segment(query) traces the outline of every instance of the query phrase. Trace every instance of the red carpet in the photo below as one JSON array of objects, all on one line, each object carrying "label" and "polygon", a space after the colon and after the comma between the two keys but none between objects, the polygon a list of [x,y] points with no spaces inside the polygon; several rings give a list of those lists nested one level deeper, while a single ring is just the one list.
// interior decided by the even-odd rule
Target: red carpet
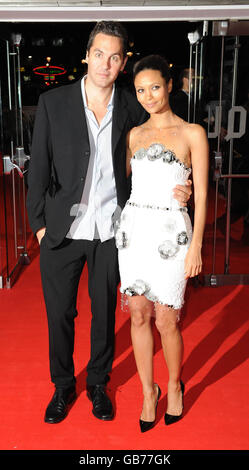
[{"label": "red carpet", "polygon": [[[141,435],[138,422],[142,403],[141,388],[135,365],[130,340],[129,317],[118,308],[116,316],[116,351],[111,380],[108,385],[108,391],[115,405],[116,415],[113,422],[101,422],[91,414],[91,402],[87,399],[85,390],[86,366],[89,356],[90,303],[88,297],[86,269],[80,283],[78,302],[79,315],[76,320],[75,362],[78,397],[65,421],[55,425],[45,424],[43,420],[45,409],[54,391],[49,375],[47,322],[40,281],[38,247],[33,245],[30,249],[32,263],[27,266],[11,290],[0,290],[1,318],[0,344],[1,348],[1,399],[0,448],[7,450],[33,450],[150,449],[183,449],[187,450],[210,449],[248,450],[249,440],[248,426],[249,418],[248,386],[249,382],[249,319],[248,314],[249,286],[195,287],[189,282],[182,322],[182,330],[185,348],[182,378],[186,385],[184,418],[178,423],[169,427],[165,427],[163,417],[166,408],[167,372],[158,335],[155,331],[155,378],[162,390],[162,396],[159,402],[157,423],[154,429]],[[232,231],[232,265],[235,272],[248,273],[248,248],[240,243],[242,222],[238,221]],[[210,251],[212,240],[210,229],[211,215],[205,239],[205,274],[210,273],[211,262]],[[223,269],[224,239],[219,232],[218,248],[218,263]]]}]

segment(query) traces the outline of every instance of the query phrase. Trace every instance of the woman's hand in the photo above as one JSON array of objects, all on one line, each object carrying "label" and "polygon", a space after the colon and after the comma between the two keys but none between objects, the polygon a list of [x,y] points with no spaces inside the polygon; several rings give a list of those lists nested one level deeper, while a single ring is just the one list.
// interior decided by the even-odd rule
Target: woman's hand
[{"label": "woman's hand", "polygon": [[176,185],[174,189],[173,190],[173,197],[179,202],[180,206],[185,207],[186,207],[190,198],[192,194],[192,188],[191,190],[192,182],[191,180],[187,180],[185,184],[186,185]]},{"label": "woman's hand", "polygon": [[185,258],[185,279],[187,279],[190,277],[195,277],[201,272],[202,268],[202,266],[201,247],[197,247],[192,245],[190,245],[187,254]]}]

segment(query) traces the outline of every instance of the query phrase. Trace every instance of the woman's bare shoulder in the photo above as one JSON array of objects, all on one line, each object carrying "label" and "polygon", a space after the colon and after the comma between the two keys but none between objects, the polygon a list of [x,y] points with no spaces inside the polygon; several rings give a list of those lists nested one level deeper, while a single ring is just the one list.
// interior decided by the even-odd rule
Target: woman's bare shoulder
[{"label": "woman's bare shoulder", "polygon": [[144,129],[142,125],[134,127],[128,132],[127,137],[127,142],[131,148],[132,147],[133,147],[135,142],[141,137],[144,132]]},{"label": "woman's bare shoulder", "polygon": [[185,121],[183,127],[183,132],[193,138],[200,137],[201,137],[207,134],[204,128],[199,124],[193,123],[189,123]]},{"label": "woman's bare shoulder", "polygon": [[130,131],[130,132],[132,136],[136,136],[142,134],[145,130],[143,125],[141,125],[139,126],[133,127]]}]

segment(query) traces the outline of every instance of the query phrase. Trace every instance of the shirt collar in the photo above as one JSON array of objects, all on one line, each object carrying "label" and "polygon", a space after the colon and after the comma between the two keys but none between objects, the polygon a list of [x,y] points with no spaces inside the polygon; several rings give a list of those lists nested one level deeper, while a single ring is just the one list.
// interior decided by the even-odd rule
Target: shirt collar
[{"label": "shirt collar", "polygon": [[[81,83],[81,87],[83,99],[84,107],[87,109],[89,109],[87,105],[87,101],[85,89],[85,81],[87,77],[87,74],[82,78]],[[107,106],[108,109],[112,109],[114,104],[114,96],[115,88],[115,84],[114,82],[112,89],[112,93],[109,102]]]},{"label": "shirt collar", "polygon": [[182,89],[180,90],[183,92],[188,96],[189,94],[186,90]]}]

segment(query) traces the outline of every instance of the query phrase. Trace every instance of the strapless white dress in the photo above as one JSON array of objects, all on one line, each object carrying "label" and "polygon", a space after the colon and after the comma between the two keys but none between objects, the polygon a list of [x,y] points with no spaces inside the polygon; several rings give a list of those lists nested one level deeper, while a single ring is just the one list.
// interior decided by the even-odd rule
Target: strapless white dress
[{"label": "strapless white dress", "polygon": [[186,287],[186,281],[184,275],[184,260],[192,238],[192,228],[190,219],[186,208],[181,208],[178,202],[173,196],[173,188],[178,184],[184,185],[191,173],[191,168],[187,168],[175,155],[172,151],[167,149],[162,144],[154,143],[148,149],[140,148],[131,159],[132,177],[132,188],[130,197],[120,216],[115,237],[118,250],[121,283],[120,292],[126,296],[143,295],[153,302],[157,302],[175,309],[181,309],[184,302],[184,295]]}]

